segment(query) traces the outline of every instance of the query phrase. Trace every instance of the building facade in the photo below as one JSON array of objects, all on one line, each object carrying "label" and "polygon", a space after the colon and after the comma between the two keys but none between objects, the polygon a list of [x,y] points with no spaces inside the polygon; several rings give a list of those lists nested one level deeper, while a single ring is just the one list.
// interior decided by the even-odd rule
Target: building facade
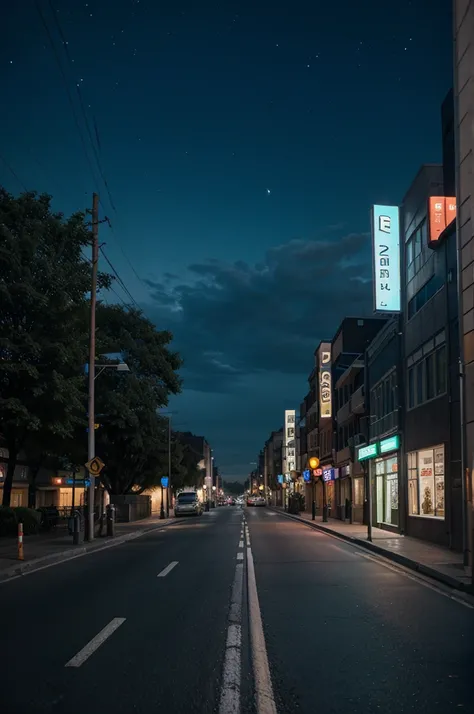
[{"label": "building facade", "polygon": [[461,360],[463,375],[463,386],[462,433],[464,442],[461,454],[462,466],[462,484],[463,496],[466,507],[466,522],[463,540],[463,547],[466,562],[472,563],[474,536],[473,500],[474,424],[474,221],[474,6],[472,0],[453,0],[454,26],[454,90],[455,124],[454,131],[456,146],[455,159],[457,210],[457,238],[460,302],[460,316]]}]

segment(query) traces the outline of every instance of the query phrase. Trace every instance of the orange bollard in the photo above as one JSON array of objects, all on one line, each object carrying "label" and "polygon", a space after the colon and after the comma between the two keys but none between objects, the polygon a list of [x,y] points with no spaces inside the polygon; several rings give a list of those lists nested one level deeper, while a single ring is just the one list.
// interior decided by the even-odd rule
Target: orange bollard
[{"label": "orange bollard", "polygon": [[23,542],[23,524],[19,522],[18,527],[18,559],[23,561],[24,559]]}]

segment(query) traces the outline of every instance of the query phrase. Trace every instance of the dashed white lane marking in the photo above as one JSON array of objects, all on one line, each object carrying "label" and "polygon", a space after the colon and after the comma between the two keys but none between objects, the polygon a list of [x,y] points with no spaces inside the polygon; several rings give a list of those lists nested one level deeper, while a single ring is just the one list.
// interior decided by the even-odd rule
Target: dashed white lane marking
[{"label": "dashed white lane marking", "polygon": [[243,552],[238,552],[237,555],[237,560],[243,560]]},{"label": "dashed white lane marking", "polygon": [[244,547],[244,545],[243,540],[240,540],[239,542],[239,546],[237,547],[242,548]]},{"label": "dashed white lane marking", "polygon": [[179,561],[173,561],[160,572],[157,577],[165,577],[177,566]]},{"label": "dashed white lane marking", "polygon": [[277,513],[273,511],[267,511],[269,510],[265,511],[266,514],[270,516],[276,516],[277,514]]},{"label": "dashed white lane marking", "polygon": [[250,540],[249,533],[247,533],[246,536],[246,546],[249,547],[250,545]]},{"label": "dashed white lane marking", "polygon": [[255,576],[254,564],[251,549],[247,547],[247,570],[248,592],[250,627],[253,666],[258,714],[277,714],[277,710],[273,692],[265,640]]},{"label": "dashed white lane marking", "polygon": [[229,616],[229,623],[228,628],[220,697],[219,714],[240,714],[241,665],[241,628],[242,606],[243,574],[243,563],[236,565]]},{"label": "dashed white lane marking", "polygon": [[125,621],[126,618],[115,618],[105,627],[82,649],[70,660],[66,663],[65,667],[80,667]]}]

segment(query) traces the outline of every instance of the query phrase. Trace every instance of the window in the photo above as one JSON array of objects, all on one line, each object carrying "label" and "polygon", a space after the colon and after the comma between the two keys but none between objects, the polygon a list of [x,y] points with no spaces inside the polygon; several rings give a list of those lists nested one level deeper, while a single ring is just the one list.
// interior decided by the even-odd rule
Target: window
[{"label": "window", "polygon": [[445,463],[444,446],[440,445],[408,454],[408,499],[409,515],[437,518],[445,518],[445,500],[444,489]]},{"label": "window", "polygon": [[432,399],[435,395],[435,372],[434,368],[435,354],[433,353],[428,355],[425,361],[425,378],[426,398],[427,400]]},{"label": "window", "polygon": [[416,396],[417,404],[421,404],[424,400],[423,395],[423,360],[416,365]]},{"label": "window", "polygon": [[446,346],[444,345],[435,353],[436,357],[436,396],[440,395],[446,392],[447,388],[446,359]]},{"label": "window", "polygon": [[413,367],[408,370],[408,407],[412,409],[415,405],[414,379],[414,369]]},{"label": "window", "polygon": [[423,221],[413,232],[406,243],[405,249],[407,274],[407,280],[410,281],[420,269],[422,265],[422,260],[423,246],[427,244],[426,221]]},{"label": "window", "polygon": [[447,367],[446,344],[438,344],[445,339],[443,333],[439,333],[436,337],[417,350],[416,354],[408,358],[407,395],[407,408],[412,409],[430,400],[446,394],[447,388]]},{"label": "window", "polygon": [[428,281],[408,302],[408,321],[443,287],[445,278],[444,275],[434,274]]}]

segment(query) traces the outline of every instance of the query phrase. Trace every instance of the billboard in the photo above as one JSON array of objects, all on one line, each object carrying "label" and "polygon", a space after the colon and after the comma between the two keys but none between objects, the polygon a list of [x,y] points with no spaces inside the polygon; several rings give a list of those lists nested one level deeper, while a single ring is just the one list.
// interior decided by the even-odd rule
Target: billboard
[{"label": "billboard", "polygon": [[289,473],[296,470],[296,414],[295,410],[285,410],[284,433],[283,445],[284,447],[283,461],[284,467],[283,469],[285,474]]},{"label": "billboard", "polygon": [[320,419],[332,418],[332,398],[331,343],[321,343],[318,351],[319,373],[319,395]]},{"label": "billboard", "polygon": [[432,246],[438,241],[439,237],[446,227],[452,223],[456,216],[456,197],[450,197],[433,196],[429,198],[428,222],[429,220],[428,244]]},{"label": "billboard", "polygon": [[374,297],[374,311],[381,313],[397,313],[401,311],[401,282],[400,259],[400,226],[399,207],[374,205],[372,211],[372,238]]}]

